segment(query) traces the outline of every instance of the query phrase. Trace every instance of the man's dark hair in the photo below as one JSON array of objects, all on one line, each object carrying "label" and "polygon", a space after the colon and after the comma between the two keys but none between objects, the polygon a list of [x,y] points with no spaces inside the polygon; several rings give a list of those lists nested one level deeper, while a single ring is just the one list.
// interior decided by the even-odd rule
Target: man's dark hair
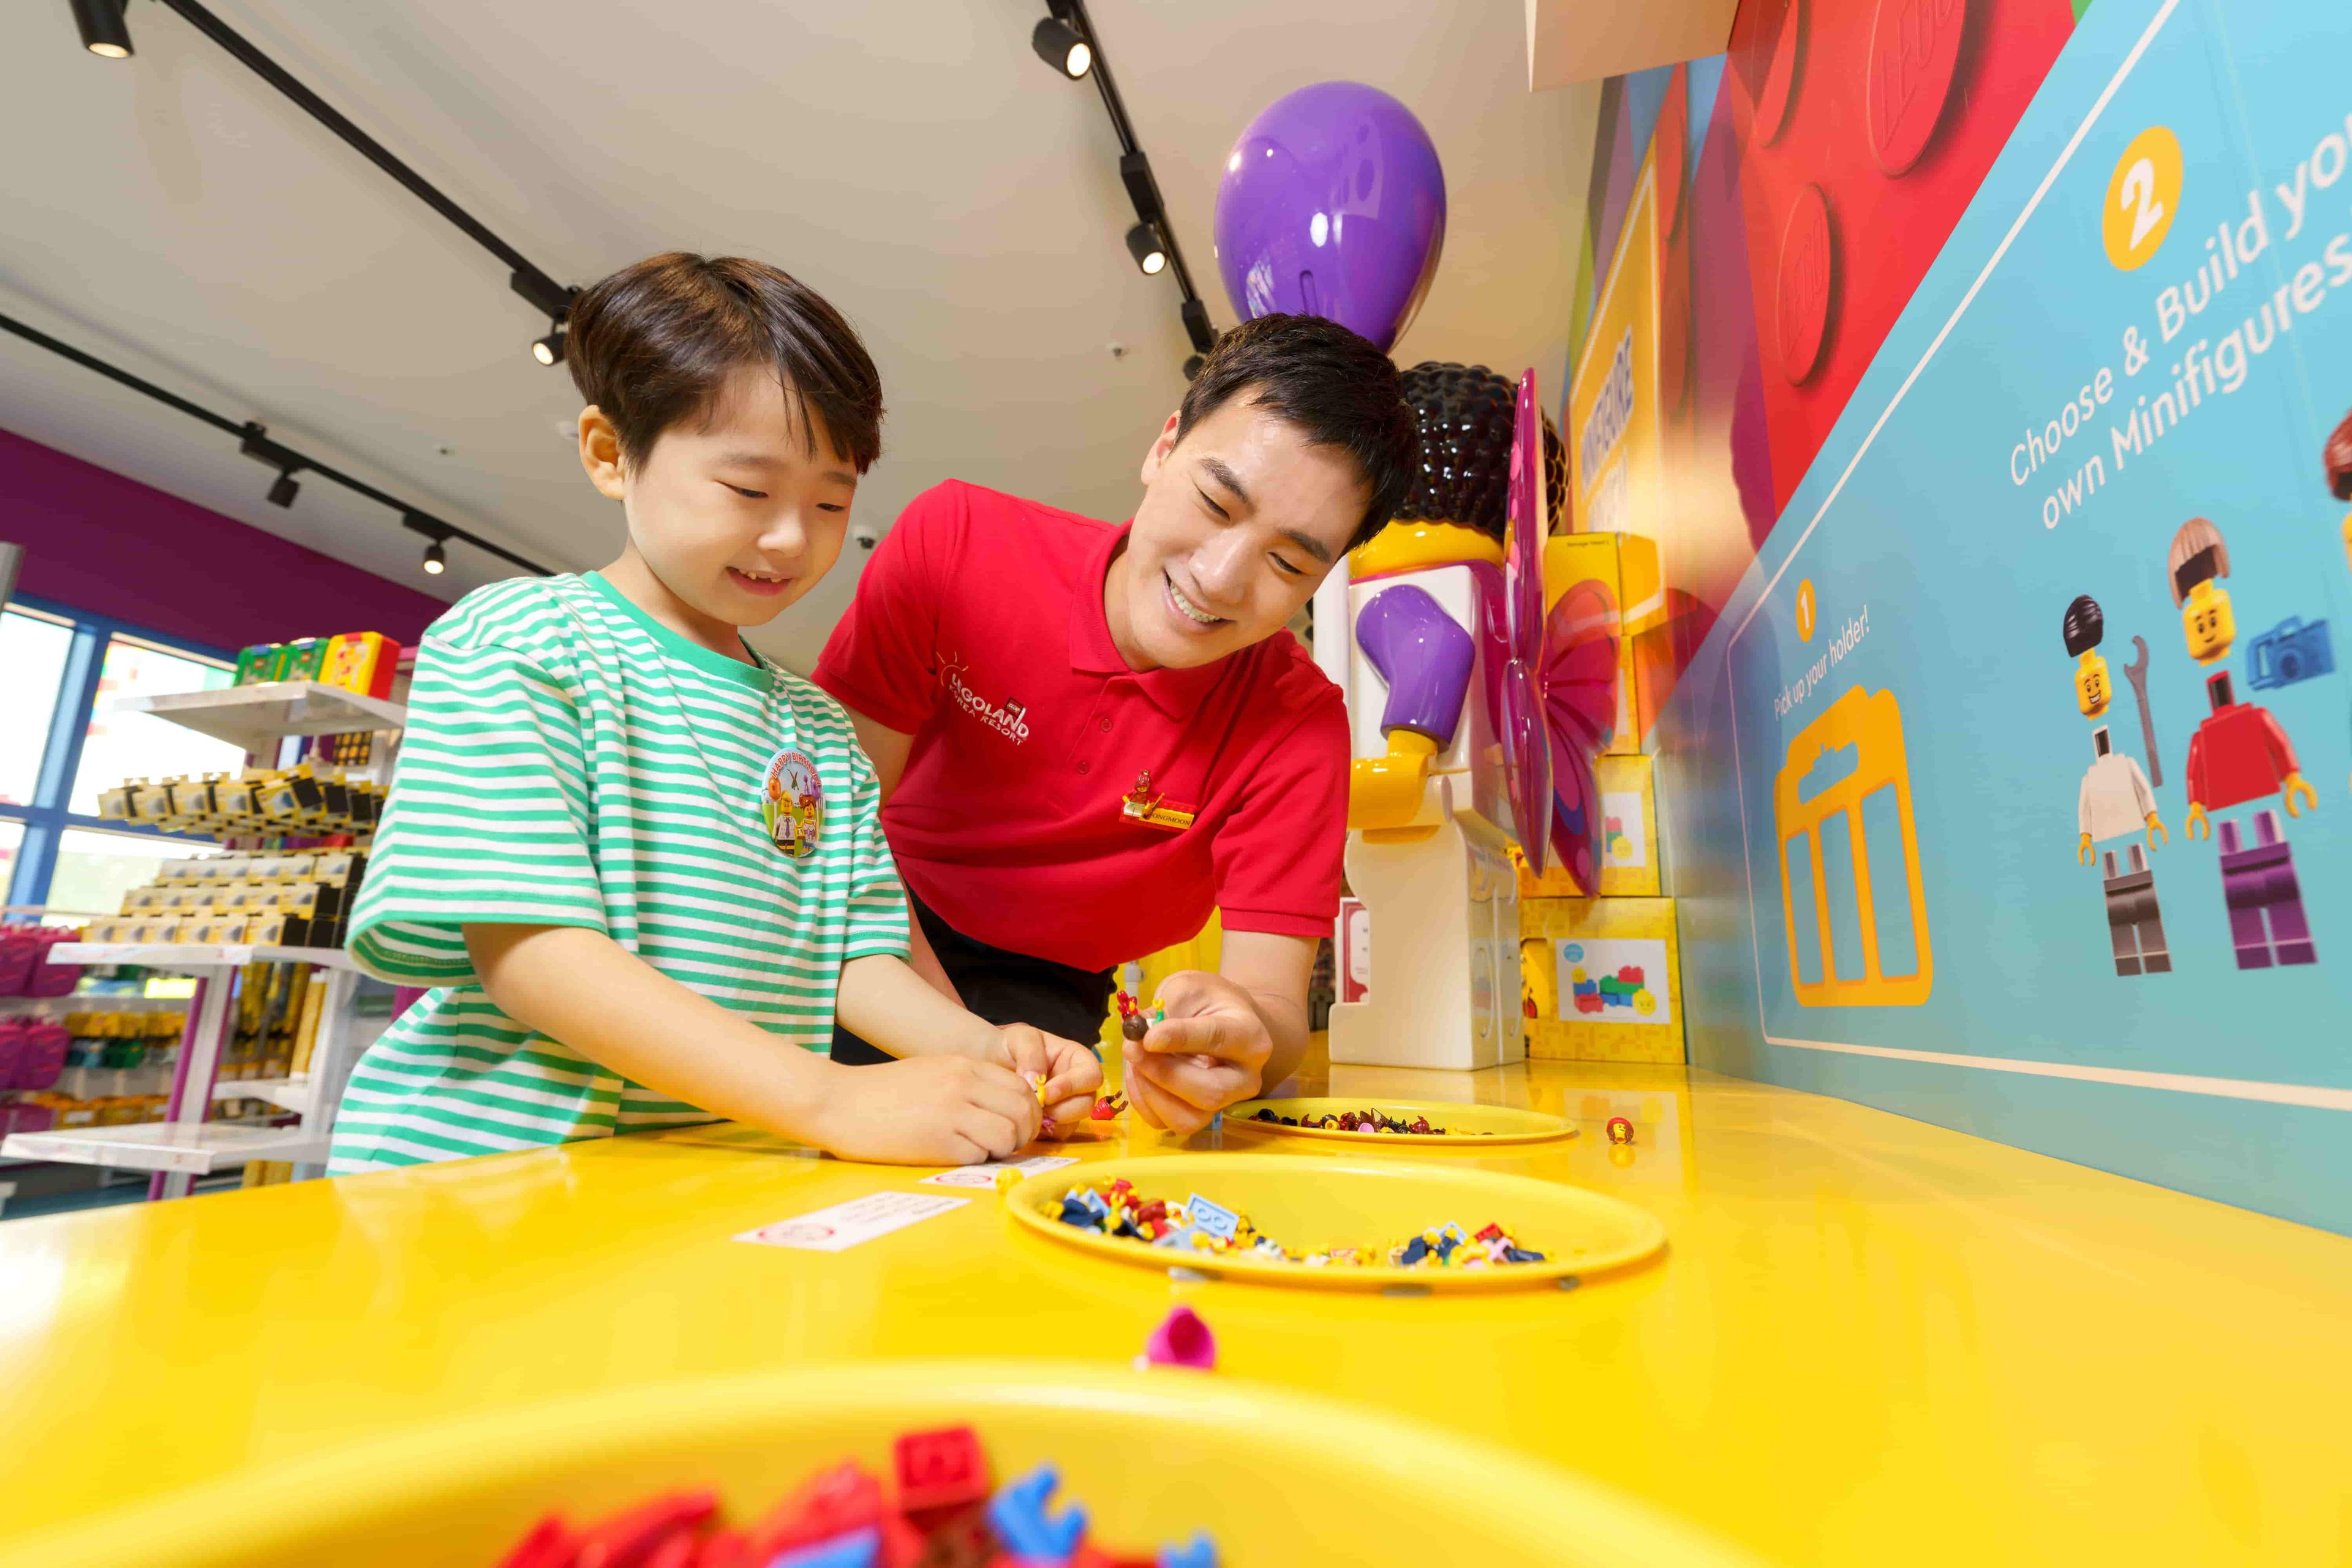
[{"label": "man's dark hair", "polygon": [[590,286],[572,304],[567,320],[565,358],[581,395],[613,421],[625,462],[642,464],[663,432],[689,420],[706,419],[731,377],[745,367],[774,374],[801,420],[806,451],[814,456],[819,425],[834,447],[863,474],[879,457],[883,407],[879,374],[855,330],[828,301],[780,269],[754,260],[671,252],[647,258]]},{"label": "man's dark hair", "polygon": [[1343,449],[1355,462],[1370,490],[1365,514],[1347,548],[1365,542],[1389,522],[1412,483],[1419,446],[1412,416],[1402,399],[1398,372],[1390,358],[1371,342],[1342,325],[1321,317],[1276,313],[1246,321],[1222,336],[1184,395],[1179,417],[1178,439],[1235,396],[1248,393],[1250,402],[1296,426],[1310,444]]}]

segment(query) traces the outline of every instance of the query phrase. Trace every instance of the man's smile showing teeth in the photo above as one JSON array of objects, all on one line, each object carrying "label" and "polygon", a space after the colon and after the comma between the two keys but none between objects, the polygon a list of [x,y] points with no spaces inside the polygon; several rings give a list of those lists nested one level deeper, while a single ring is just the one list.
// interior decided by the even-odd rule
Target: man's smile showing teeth
[{"label": "man's smile showing teeth", "polygon": [[1197,625],[1207,627],[1224,624],[1224,618],[1209,614],[1193,605],[1176,585],[1172,577],[1164,577],[1171,602],[1181,616]]}]

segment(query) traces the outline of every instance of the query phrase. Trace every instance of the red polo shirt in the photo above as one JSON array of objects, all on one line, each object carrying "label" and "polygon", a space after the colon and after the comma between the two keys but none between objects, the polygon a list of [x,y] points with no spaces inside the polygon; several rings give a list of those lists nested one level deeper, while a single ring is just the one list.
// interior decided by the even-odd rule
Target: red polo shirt
[{"label": "red polo shirt", "polygon": [[[952,480],[917,497],[871,557],[852,605],[829,639],[814,679],[846,706],[914,737],[907,766],[881,816],[906,884],[958,931],[984,942],[1082,968],[1101,970],[1192,938],[1216,907],[1226,929],[1317,937],[1330,933],[1340,888],[1349,743],[1341,696],[1287,631],[1202,668],[1135,672],[1127,668],[1110,638],[1103,602],[1105,574],[1128,529]],[[1192,826],[1173,833],[1121,817],[1121,800],[1148,769],[1153,792],[1198,814]]]}]

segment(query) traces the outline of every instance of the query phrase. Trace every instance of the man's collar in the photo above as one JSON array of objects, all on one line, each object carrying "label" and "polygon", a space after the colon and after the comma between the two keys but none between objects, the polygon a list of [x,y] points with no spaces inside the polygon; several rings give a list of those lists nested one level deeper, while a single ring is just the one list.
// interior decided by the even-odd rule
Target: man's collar
[{"label": "man's collar", "polygon": [[1161,668],[1138,672],[1129,668],[1113,641],[1107,621],[1105,587],[1108,568],[1128,537],[1131,522],[1104,531],[1104,537],[1092,552],[1080,580],[1081,602],[1074,605],[1070,617],[1070,664],[1074,671],[1131,679],[1162,713],[1178,720],[1188,719],[1223,676],[1232,655],[1201,666],[1180,669]]}]

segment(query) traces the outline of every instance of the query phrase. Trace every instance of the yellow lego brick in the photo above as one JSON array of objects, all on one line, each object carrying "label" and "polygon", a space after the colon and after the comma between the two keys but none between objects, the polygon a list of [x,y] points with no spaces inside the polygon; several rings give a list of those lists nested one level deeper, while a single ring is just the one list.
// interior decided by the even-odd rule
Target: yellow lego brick
[{"label": "yellow lego brick", "polygon": [[1532,1057],[1676,1064],[1685,1060],[1677,929],[1671,898],[1602,898],[1589,899],[1530,899],[1521,900],[1523,1009],[1529,1016],[1528,1050]]},{"label": "yellow lego brick", "polygon": [[1543,570],[1547,612],[1573,584],[1588,580],[1600,581],[1621,613],[1616,627],[1618,668],[1617,711],[1612,738],[1605,751],[1618,754],[1639,753],[1648,723],[1639,706],[1639,686],[1635,677],[1634,639],[1625,633],[1622,617],[1623,606],[1623,547],[1619,534],[1581,532],[1552,535],[1545,541]]}]

